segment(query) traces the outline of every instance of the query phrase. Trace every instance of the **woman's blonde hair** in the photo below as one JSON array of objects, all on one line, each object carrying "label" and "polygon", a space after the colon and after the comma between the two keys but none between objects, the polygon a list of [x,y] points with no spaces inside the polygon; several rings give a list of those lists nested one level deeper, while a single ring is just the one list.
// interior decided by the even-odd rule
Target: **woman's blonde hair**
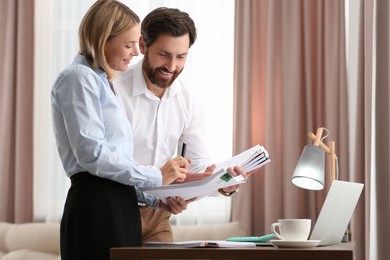
[{"label": "woman's blonde hair", "polygon": [[109,80],[111,80],[116,76],[116,71],[110,68],[107,62],[104,51],[106,42],[112,38],[128,30],[135,25],[141,23],[139,18],[127,5],[115,0],[97,0],[90,8],[82,19],[79,29],[79,54],[84,55],[94,70],[95,69],[100,68],[105,71]]}]

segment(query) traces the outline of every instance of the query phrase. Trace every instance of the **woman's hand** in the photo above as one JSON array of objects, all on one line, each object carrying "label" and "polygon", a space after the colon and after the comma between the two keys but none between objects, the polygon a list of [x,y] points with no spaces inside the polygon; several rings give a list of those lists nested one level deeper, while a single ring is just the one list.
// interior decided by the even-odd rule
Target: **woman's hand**
[{"label": "woman's hand", "polygon": [[172,159],[166,162],[160,169],[163,178],[162,185],[166,185],[170,184],[176,180],[179,181],[183,181],[186,177],[188,170],[190,164],[189,163],[186,159],[180,156],[177,157]]},{"label": "woman's hand", "polygon": [[[215,170],[216,166],[217,165],[213,164],[209,166],[208,166],[203,173],[193,173],[187,172],[185,180],[176,180],[173,182],[174,184],[191,182],[196,181],[202,180],[212,175],[213,171]],[[191,160],[189,160],[189,163],[191,163]]]}]

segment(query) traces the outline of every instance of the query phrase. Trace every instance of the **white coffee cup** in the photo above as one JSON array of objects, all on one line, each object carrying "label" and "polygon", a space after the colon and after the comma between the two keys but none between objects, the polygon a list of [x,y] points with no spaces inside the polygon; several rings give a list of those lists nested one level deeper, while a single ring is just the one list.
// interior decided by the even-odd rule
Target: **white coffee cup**
[{"label": "white coffee cup", "polygon": [[307,240],[311,229],[311,219],[278,219],[278,222],[271,225],[271,229],[273,233],[274,233],[276,237],[282,240],[297,241],[302,241]]}]

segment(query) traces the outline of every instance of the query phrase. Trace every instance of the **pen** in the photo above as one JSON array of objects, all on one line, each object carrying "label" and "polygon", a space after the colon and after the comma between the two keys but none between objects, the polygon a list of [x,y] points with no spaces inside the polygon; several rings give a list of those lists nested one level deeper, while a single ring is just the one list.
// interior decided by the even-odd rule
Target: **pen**
[{"label": "pen", "polygon": [[186,143],[183,142],[182,146],[181,155],[183,157],[185,157],[186,151]]},{"label": "pen", "polygon": [[217,248],[220,247],[219,243],[215,242],[206,242],[205,245],[205,247]]}]

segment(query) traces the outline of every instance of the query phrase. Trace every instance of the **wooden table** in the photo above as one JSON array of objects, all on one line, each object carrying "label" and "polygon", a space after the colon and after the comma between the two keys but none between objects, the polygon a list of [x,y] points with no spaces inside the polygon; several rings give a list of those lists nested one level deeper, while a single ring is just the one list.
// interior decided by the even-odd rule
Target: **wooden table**
[{"label": "wooden table", "polygon": [[354,254],[354,244],[349,242],[350,243],[342,243],[338,245],[309,248],[278,248],[271,246],[264,246],[253,248],[164,248],[134,247],[111,248],[111,260],[124,259],[251,259],[274,260],[292,260],[296,259],[303,260],[351,260],[355,259]]}]

